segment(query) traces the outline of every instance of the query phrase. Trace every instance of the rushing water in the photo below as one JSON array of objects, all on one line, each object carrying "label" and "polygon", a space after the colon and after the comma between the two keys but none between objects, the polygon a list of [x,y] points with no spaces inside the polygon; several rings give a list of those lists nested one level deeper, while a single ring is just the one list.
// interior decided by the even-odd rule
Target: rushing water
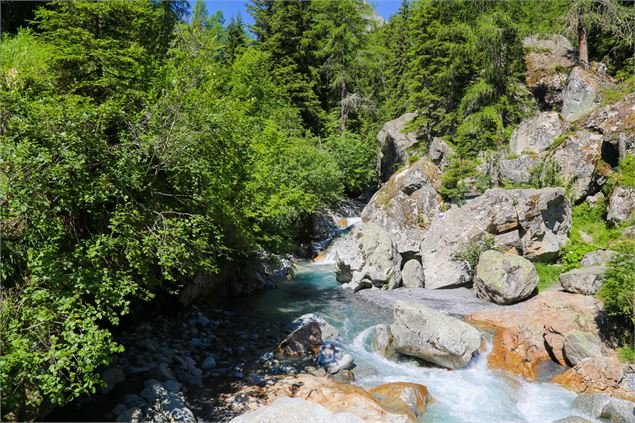
[{"label": "rushing water", "polygon": [[340,330],[342,347],[355,357],[357,379],[355,383],[367,388],[387,382],[404,381],[415,382],[427,386],[434,400],[423,418],[425,422],[488,422],[530,422],[543,423],[578,414],[570,408],[576,394],[557,385],[544,383],[530,383],[504,372],[492,370],[487,367],[487,353],[481,355],[465,369],[452,371],[438,368],[420,367],[415,363],[390,360],[368,350],[367,341],[368,328],[377,323],[390,323],[392,318],[358,299],[348,290],[342,289],[335,279],[333,265],[329,263],[301,265],[295,280],[281,284],[278,288],[253,297],[249,306],[260,313],[293,318],[308,312],[318,313]]}]

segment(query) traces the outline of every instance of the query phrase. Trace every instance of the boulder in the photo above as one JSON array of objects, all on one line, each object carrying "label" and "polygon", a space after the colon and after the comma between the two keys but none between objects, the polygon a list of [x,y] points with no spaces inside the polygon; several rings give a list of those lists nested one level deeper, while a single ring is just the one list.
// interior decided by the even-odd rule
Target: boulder
[{"label": "boulder", "polygon": [[586,358],[595,357],[602,357],[603,352],[602,343],[597,334],[578,330],[573,330],[566,334],[563,343],[563,350],[565,359],[573,366],[576,365]]},{"label": "boulder", "polygon": [[372,327],[368,336],[371,350],[376,352],[385,357],[390,357],[395,353],[393,345],[393,337],[391,331],[390,326],[386,324],[380,324]]},{"label": "boulder", "polygon": [[424,237],[431,222],[438,212],[442,200],[436,191],[440,183],[440,170],[426,158],[419,160],[391,177],[373,196],[363,211],[361,217],[363,222],[376,224],[388,232],[397,245],[400,254],[418,254],[419,246]]},{"label": "boulder", "polygon": [[510,159],[502,159],[498,161],[498,171],[500,184],[526,184],[530,182],[531,178],[531,171],[535,168],[539,161],[534,157],[528,154],[522,154],[517,157]]},{"label": "boulder", "polygon": [[354,366],[354,359],[352,355],[347,353],[337,346],[331,343],[325,343],[321,347],[317,362],[319,366],[323,367],[331,374],[335,374],[342,370],[351,370]]},{"label": "boulder", "polygon": [[338,244],[335,254],[336,268],[336,277],[339,282],[346,283],[354,292],[364,288],[377,287],[385,287],[389,289],[393,289],[401,285],[401,257],[395,243],[384,229],[373,223],[362,223],[347,234],[344,242]]},{"label": "boulder", "polygon": [[561,35],[540,36],[535,35],[523,39],[523,47],[525,48],[526,78],[527,85],[543,109],[559,109],[562,102],[562,92],[566,86],[568,70],[575,65],[575,57],[574,50],[569,40]]},{"label": "boulder", "polygon": [[276,355],[286,357],[291,357],[296,358],[319,353],[322,343],[321,330],[319,324],[314,321],[310,321],[295,330],[290,334],[280,343],[276,349]]},{"label": "boulder", "polygon": [[[307,400],[319,404],[333,413],[348,413],[356,416],[366,422],[389,423],[416,423],[416,418],[413,413],[403,408],[406,413],[397,413],[387,409],[372,395],[361,387],[349,384],[340,383],[333,380],[307,375],[300,375],[295,377],[285,379],[273,385],[266,388],[266,394],[274,398],[283,396]],[[274,420],[282,422],[287,420]]]},{"label": "boulder", "polygon": [[563,93],[563,102],[561,112],[562,117],[569,122],[573,122],[587,114],[596,108],[600,103],[601,99],[600,93],[603,88],[612,87],[613,83],[610,79],[599,67],[595,66],[586,69],[579,66],[573,69],[569,75],[566,87]]},{"label": "boulder", "polygon": [[606,266],[610,261],[616,254],[614,251],[607,250],[599,249],[588,253],[584,256],[580,262],[579,267],[584,268],[582,267],[601,266]]},{"label": "boulder", "polygon": [[602,133],[604,140],[617,146],[621,134],[623,134],[628,138],[632,138],[635,134],[635,91],[616,102],[597,109],[590,114],[582,121],[580,125],[591,130]]},{"label": "boulder", "polygon": [[617,186],[610,195],[609,200],[607,216],[607,220],[613,224],[618,225],[628,220],[635,215],[635,188],[631,187],[625,187]]},{"label": "boulder", "polygon": [[542,177],[544,184],[549,182],[547,173],[554,171],[546,164],[553,163],[557,166],[557,177],[561,179],[564,186],[569,186],[573,201],[579,201],[596,192],[599,185],[605,181],[605,175],[599,173],[598,168],[602,155],[601,151],[603,139],[602,135],[583,130],[574,133],[566,138],[547,158]]},{"label": "boulder", "polygon": [[635,423],[635,405],[631,402],[612,397],[605,394],[580,394],[573,403],[572,408],[585,414],[591,417],[614,423]]},{"label": "boulder", "polygon": [[293,331],[301,327],[306,325],[311,322],[316,322],[320,327],[322,340],[333,339],[339,337],[339,333],[337,329],[326,321],[325,319],[318,315],[313,313],[308,313],[299,317],[290,323],[289,330]]},{"label": "boulder", "polygon": [[522,376],[529,380],[535,380],[538,375],[538,365],[543,362],[554,360],[561,364],[566,365],[563,351],[564,335],[574,330],[599,334],[598,318],[603,312],[600,301],[594,297],[555,291],[544,291],[528,301],[500,309],[485,309],[467,316],[466,321],[476,325],[494,329],[495,333],[492,350],[487,359],[490,367],[503,369]]},{"label": "boulder", "polygon": [[523,190],[506,190],[497,188],[488,190],[481,196],[468,202],[464,206],[453,208],[442,214],[431,225],[421,245],[421,257],[426,288],[440,288],[465,285],[471,283],[471,271],[466,264],[455,259],[456,253],[466,249],[472,239],[489,235],[498,236],[506,233],[513,245],[507,246],[510,248],[520,244],[520,253],[526,258],[533,260],[551,260],[556,258],[561,247],[566,243],[571,225],[571,208],[562,188],[527,189]]},{"label": "boulder", "polygon": [[[423,385],[407,382],[396,382],[379,385],[368,390],[385,408],[404,415],[408,411],[412,412],[417,418],[421,417],[425,412],[430,398],[427,388]],[[407,410],[403,410],[403,405],[407,406]]]},{"label": "boulder", "polygon": [[231,420],[231,423],[271,423],[275,422],[296,423],[363,423],[362,419],[350,413],[334,413],[317,403],[298,398],[281,397],[275,400],[272,404],[242,415]]},{"label": "boulder", "polygon": [[626,238],[631,239],[635,239],[635,225],[624,228],[621,232],[621,235]]},{"label": "boulder", "polygon": [[592,421],[582,417],[578,416],[568,416],[568,417],[556,420],[554,423],[593,423]]},{"label": "boulder", "polygon": [[402,354],[419,358],[446,368],[454,369],[466,366],[475,354],[477,354],[481,345],[481,336],[479,332],[468,324],[456,318],[448,316],[431,308],[417,304],[409,304],[398,300],[395,306],[394,313],[394,322],[390,327],[393,338],[393,345],[396,351]]},{"label": "boulder", "polygon": [[577,293],[587,295],[594,295],[600,288],[604,279],[605,268],[602,266],[589,266],[571,270],[560,275],[560,283],[564,290],[568,292]]},{"label": "boulder", "polygon": [[378,133],[377,138],[380,149],[377,166],[377,172],[382,181],[387,181],[394,172],[398,165],[406,162],[409,155],[407,150],[418,142],[416,132],[411,132],[405,133],[403,132],[406,125],[418,116],[414,113],[407,113],[395,119],[385,123],[383,127]]},{"label": "boulder", "polygon": [[441,167],[441,168],[445,168],[449,163],[449,159],[453,152],[453,148],[441,138],[435,137],[432,141],[429,146],[428,152],[428,156],[432,162]]},{"label": "boulder", "polygon": [[534,265],[526,259],[512,254],[503,254],[494,250],[490,250],[481,253],[476,270],[474,288],[477,296],[492,302],[504,305],[519,302],[529,297],[536,290],[538,279]]},{"label": "boulder", "polygon": [[523,120],[517,128],[513,132],[510,139],[509,149],[512,154],[520,154],[527,151],[536,153],[540,153],[548,149],[553,143],[557,137],[563,134],[564,125],[557,112],[541,112],[535,117]]},{"label": "boulder", "polygon": [[421,264],[418,259],[412,259],[407,261],[402,270],[402,283],[404,287],[411,288],[420,288],[424,286],[423,271]]},{"label": "boulder", "polygon": [[619,359],[614,352],[603,357],[593,357],[587,358],[581,361],[576,365],[565,372],[554,377],[553,381],[569,389],[579,393],[602,393],[620,397],[635,402],[635,392],[629,384],[628,379],[625,375],[625,365]]}]

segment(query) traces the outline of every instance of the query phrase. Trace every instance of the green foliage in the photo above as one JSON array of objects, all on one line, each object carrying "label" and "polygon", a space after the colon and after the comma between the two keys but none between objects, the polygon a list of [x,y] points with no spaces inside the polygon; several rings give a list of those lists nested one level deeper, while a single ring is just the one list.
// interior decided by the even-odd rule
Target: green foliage
[{"label": "green foliage", "polygon": [[635,244],[631,242],[622,244],[616,249],[618,253],[609,263],[605,275],[605,281],[597,295],[603,300],[605,309],[610,316],[626,319],[632,323],[635,323],[635,310],[634,306],[635,298]]},{"label": "green foliage", "polygon": [[628,345],[617,349],[618,354],[620,359],[621,360],[626,363],[634,363],[635,361],[635,350],[632,345]]},{"label": "green foliage", "polygon": [[478,263],[479,258],[481,254],[486,251],[491,250],[494,246],[495,239],[492,235],[486,234],[485,235],[473,237],[456,252],[452,256],[452,260],[465,263],[469,268],[469,269],[473,271]]},{"label": "green foliage", "polygon": [[541,291],[549,287],[559,283],[559,277],[562,272],[563,274],[563,266],[555,264],[552,264],[537,262],[534,263],[535,267],[539,280],[538,286],[538,290]]},{"label": "green foliage", "polygon": [[376,148],[374,143],[353,133],[346,132],[340,135],[334,135],[329,137],[324,144],[324,146],[336,160],[340,171],[343,187],[348,194],[353,196],[361,194],[363,190],[370,186],[376,179],[375,167],[376,161]]},{"label": "green foliage", "polygon": [[449,164],[441,178],[441,183],[442,185],[439,192],[444,198],[460,203],[464,201],[465,196],[468,192],[468,188],[465,183],[464,179],[475,176],[477,175],[476,168],[476,163],[472,160],[466,160],[456,156],[452,156]]}]

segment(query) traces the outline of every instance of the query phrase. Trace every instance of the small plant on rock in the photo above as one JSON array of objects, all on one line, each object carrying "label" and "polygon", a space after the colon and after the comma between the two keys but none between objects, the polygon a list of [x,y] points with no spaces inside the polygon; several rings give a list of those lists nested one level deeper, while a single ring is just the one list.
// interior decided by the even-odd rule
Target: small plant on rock
[{"label": "small plant on rock", "polygon": [[493,236],[489,234],[483,234],[472,238],[460,249],[452,255],[452,259],[458,262],[462,262],[466,264],[471,272],[473,272],[479,260],[480,254],[485,251],[490,250],[494,247],[495,240]]}]

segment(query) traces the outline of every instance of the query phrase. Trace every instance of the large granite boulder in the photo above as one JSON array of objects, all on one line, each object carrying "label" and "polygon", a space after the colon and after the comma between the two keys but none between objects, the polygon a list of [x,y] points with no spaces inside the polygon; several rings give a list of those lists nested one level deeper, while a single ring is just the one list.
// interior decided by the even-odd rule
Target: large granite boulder
[{"label": "large granite boulder", "polygon": [[495,303],[504,305],[519,302],[529,297],[537,287],[538,277],[533,263],[522,257],[510,254],[503,254],[494,250],[490,250],[481,253],[475,275],[474,288],[478,297]]},{"label": "large granite boulder", "polygon": [[590,114],[581,122],[581,126],[600,133],[604,136],[604,140],[616,145],[619,141],[620,135],[624,134],[628,138],[632,139],[635,134],[635,91],[616,102],[602,107],[595,110]]},{"label": "large granite boulder", "polygon": [[313,322],[317,323],[319,325],[321,332],[321,340],[334,339],[339,337],[339,333],[337,329],[326,321],[325,319],[318,315],[313,313],[308,313],[299,317],[291,322],[288,327],[292,331],[296,330],[301,327]]},{"label": "large granite boulder", "polygon": [[433,222],[421,245],[421,257],[426,288],[439,288],[466,285],[471,282],[471,269],[463,262],[456,259],[456,255],[466,248],[472,239],[488,234],[506,239],[500,246],[520,247],[519,253],[529,260],[551,260],[557,257],[559,249],[567,242],[571,224],[571,207],[562,188],[506,190],[497,188],[488,190],[481,196],[468,202],[463,206],[450,209]]},{"label": "large granite boulder", "polygon": [[[557,176],[561,179],[565,186],[569,186],[573,201],[577,202],[596,192],[600,184],[605,181],[598,180],[606,175],[598,174],[598,166],[601,162],[603,137],[599,134],[584,130],[580,130],[567,137],[546,159],[546,163],[555,163],[558,169]],[[544,182],[548,182],[547,172],[550,172],[549,166],[545,166],[542,177]]]},{"label": "large granite boulder", "polygon": [[356,291],[360,289],[374,287],[382,287],[393,289],[401,285],[401,265],[402,259],[394,242],[386,231],[374,223],[362,223],[346,235],[345,241],[337,245],[336,252],[336,277],[339,282],[346,283],[348,287]]},{"label": "large granite boulder", "polygon": [[584,256],[580,262],[579,267],[602,266],[606,266],[616,254],[614,251],[599,249],[588,253]]},{"label": "large granite boulder", "polygon": [[395,304],[394,315],[394,322],[391,326],[391,331],[393,338],[393,346],[397,352],[406,355],[416,357],[443,367],[454,369],[466,366],[478,351],[481,345],[481,336],[478,330],[466,323],[456,318],[419,304],[411,304],[399,301]]},{"label": "large granite boulder", "polygon": [[548,149],[553,143],[557,137],[563,134],[564,124],[557,112],[541,112],[535,117],[523,120],[517,128],[513,132],[510,139],[509,149],[512,154],[520,154],[526,151],[540,153]]},{"label": "large granite boulder", "polygon": [[579,66],[573,69],[569,75],[566,88],[563,93],[563,102],[561,112],[562,117],[569,122],[573,122],[587,114],[596,108],[601,103],[601,92],[603,88],[612,87],[613,84],[610,78],[599,66],[593,66],[586,69]]},{"label": "large granite boulder", "polygon": [[536,157],[528,154],[522,154],[518,156],[510,159],[502,159],[498,161],[498,174],[500,183],[505,184],[526,184],[530,182],[532,174],[531,175],[532,170],[536,167],[539,161]]},{"label": "large granite boulder", "polygon": [[608,221],[616,225],[623,223],[630,219],[635,213],[635,188],[631,187],[625,187],[617,186],[610,195],[609,200],[607,216]]},{"label": "large granite boulder", "polygon": [[598,418],[609,423],[635,423],[635,406],[632,402],[627,401],[604,394],[580,394],[573,403],[572,408],[594,418]]},{"label": "large granite boulder", "polygon": [[406,162],[409,155],[407,150],[418,142],[416,132],[410,132],[404,133],[404,129],[406,125],[417,117],[417,113],[407,113],[397,118],[385,123],[383,127],[379,132],[377,136],[377,140],[379,144],[380,150],[377,165],[377,171],[382,181],[387,181],[397,168],[399,164]]},{"label": "large granite boulder", "polygon": [[465,317],[467,322],[496,330],[492,350],[487,359],[490,367],[503,369],[522,376],[529,380],[535,380],[538,375],[539,363],[554,360],[563,366],[567,365],[563,349],[565,335],[574,330],[600,334],[599,319],[603,312],[601,301],[593,297],[556,291],[543,291],[533,298],[521,303],[509,306],[503,309],[497,308],[481,310]]},{"label": "large granite boulder", "polygon": [[320,325],[314,321],[310,321],[302,325],[289,334],[276,348],[276,355],[283,357],[289,357],[296,358],[318,354],[322,345],[322,337]]},{"label": "large granite boulder", "polygon": [[566,86],[569,69],[575,65],[575,56],[573,48],[568,39],[561,35],[555,35],[545,36],[535,35],[523,39],[523,46],[525,50],[526,76],[527,85],[543,109],[559,109],[562,102],[562,92]]},{"label": "large granite boulder", "polygon": [[598,357],[602,357],[603,353],[602,342],[597,334],[590,332],[586,332],[578,330],[573,330],[564,336],[563,347],[564,356],[568,363],[574,366],[576,365],[586,358]]},{"label": "large granite boulder", "polygon": [[234,418],[230,423],[271,423],[275,422],[296,423],[362,423],[365,421],[353,414],[347,412],[337,413],[333,413],[326,408],[314,402],[298,398],[280,397],[273,402],[272,404]]},{"label": "large granite boulder", "polygon": [[604,280],[605,267],[601,266],[588,266],[571,270],[560,275],[560,283],[564,290],[568,292],[586,295],[594,295],[600,288]]},{"label": "large granite boulder", "polygon": [[428,227],[438,212],[442,199],[437,193],[435,188],[439,187],[441,174],[437,166],[432,163],[427,159],[421,159],[403,170],[393,175],[373,196],[362,212],[362,221],[376,224],[388,232],[395,242],[400,253],[409,255],[418,254],[420,244],[424,237]]}]

